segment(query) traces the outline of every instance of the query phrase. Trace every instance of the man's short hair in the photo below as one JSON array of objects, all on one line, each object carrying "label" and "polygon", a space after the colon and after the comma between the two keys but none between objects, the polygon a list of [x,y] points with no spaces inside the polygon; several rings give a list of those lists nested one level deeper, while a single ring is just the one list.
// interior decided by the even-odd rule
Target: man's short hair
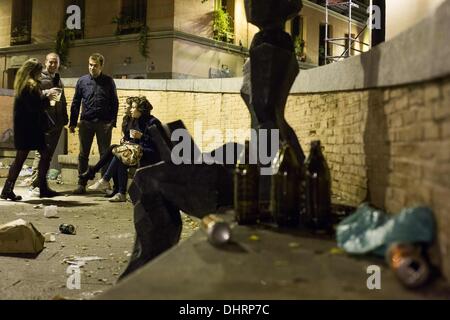
[{"label": "man's short hair", "polygon": [[99,53],[94,53],[90,55],[89,59],[91,59],[99,63],[101,67],[102,66],[104,65],[104,63],[105,59],[103,55]]},{"label": "man's short hair", "polygon": [[60,62],[60,58],[58,54],[54,52],[51,52],[46,55],[46,60],[47,62],[50,58],[51,57],[55,57],[59,60],[57,61]]}]

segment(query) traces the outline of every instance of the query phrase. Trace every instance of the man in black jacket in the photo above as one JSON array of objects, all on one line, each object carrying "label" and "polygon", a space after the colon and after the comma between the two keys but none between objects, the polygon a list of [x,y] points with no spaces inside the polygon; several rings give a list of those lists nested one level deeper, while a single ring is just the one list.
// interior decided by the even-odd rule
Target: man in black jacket
[{"label": "man in black jacket", "polygon": [[[68,124],[67,104],[64,92],[64,87],[59,75],[60,59],[58,54],[52,52],[52,53],[47,54],[45,62],[45,68],[42,72],[41,77],[41,82],[40,87],[44,94],[45,94],[49,91],[59,88],[61,93],[56,100],[59,101],[51,101],[51,106],[46,110],[48,129],[45,135],[46,144],[48,148],[50,156],[50,160],[52,158],[58,143],[63,127]],[[35,158],[32,167],[33,171],[31,179],[31,186],[35,189],[38,185],[38,164],[41,157],[38,151],[35,152]]]},{"label": "man in black jacket", "polygon": [[[94,53],[89,58],[89,74],[81,77],[77,83],[71,109],[70,122],[69,126],[70,132],[74,133],[77,125],[81,104],[83,107],[81,113],[80,122],[78,123],[80,148],[78,162],[78,171],[80,175],[88,169],[89,156],[94,136],[96,136],[100,157],[107,151],[111,144],[112,130],[116,125],[118,109],[118,100],[115,83],[112,78],[102,73],[104,62],[104,57],[98,53]],[[73,194],[84,194],[86,191],[86,179],[79,179],[77,188]],[[103,176],[105,169],[102,169]]]}]

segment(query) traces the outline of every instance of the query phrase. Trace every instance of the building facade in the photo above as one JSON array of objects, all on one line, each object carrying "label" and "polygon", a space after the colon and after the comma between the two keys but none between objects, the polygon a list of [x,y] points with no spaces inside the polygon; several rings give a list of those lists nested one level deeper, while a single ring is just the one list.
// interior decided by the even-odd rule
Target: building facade
[{"label": "building facade", "polygon": [[[128,79],[143,78],[160,79],[207,78],[241,76],[243,63],[248,56],[248,48],[257,28],[247,23],[245,15],[244,0],[76,0],[0,0],[0,56],[1,88],[12,88],[15,74],[22,63],[31,56],[44,60],[46,53],[55,49],[57,43],[65,65],[61,70],[62,77],[78,77],[87,72],[87,61],[90,54],[96,51],[104,54],[106,59],[105,72],[117,78]],[[297,37],[297,49],[302,67],[307,68],[322,64],[325,15],[323,1],[303,1],[304,8],[298,17],[287,23],[286,30]],[[348,31],[348,24],[344,15],[333,12],[330,18],[330,31],[333,36],[344,36]],[[359,34],[365,25],[361,19],[352,23],[352,33]],[[79,13],[79,29],[69,31],[67,21],[75,25]],[[364,31],[363,36],[367,39],[368,32]],[[341,54],[339,47],[334,54]],[[75,11],[73,4],[81,10]]]},{"label": "building facade", "polygon": [[386,0],[386,17],[387,21],[386,28],[386,40],[390,40],[401,33],[410,28],[431,14],[445,1],[443,0]]}]

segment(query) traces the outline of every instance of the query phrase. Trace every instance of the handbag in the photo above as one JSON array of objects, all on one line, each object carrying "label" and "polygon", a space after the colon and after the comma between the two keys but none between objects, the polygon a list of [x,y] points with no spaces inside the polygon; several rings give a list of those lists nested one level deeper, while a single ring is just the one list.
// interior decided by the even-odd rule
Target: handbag
[{"label": "handbag", "polygon": [[143,155],[143,151],[142,147],[138,144],[129,142],[125,142],[113,148],[112,152],[124,165],[129,166],[134,166],[138,165],[139,162]]}]

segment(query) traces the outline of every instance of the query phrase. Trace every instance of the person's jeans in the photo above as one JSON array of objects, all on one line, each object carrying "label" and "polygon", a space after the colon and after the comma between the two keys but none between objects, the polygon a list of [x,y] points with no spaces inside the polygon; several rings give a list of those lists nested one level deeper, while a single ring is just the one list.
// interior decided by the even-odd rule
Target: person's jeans
[{"label": "person's jeans", "polygon": [[[22,168],[26,160],[30,150],[17,150],[15,159],[10,168],[8,174],[8,180],[16,182]],[[38,175],[39,187],[47,187],[46,177],[50,164],[51,158],[50,153],[47,148],[40,151],[41,157],[38,166],[38,170],[39,174]]]},{"label": "person's jeans", "polygon": [[[63,128],[62,126],[58,126],[49,131],[45,134],[45,140],[48,152],[50,157],[50,162],[53,155],[58,144],[61,133]],[[35,155],[34,160],[32,166],[32,184],[30,184],[34,187],[38,187],[38,167],[41,157],[41,155],[39,151],[35,151]]]},{"label": "person's jeans", "polygon": [[[84,173],[88,168],[90,150],[93,142],[94,136],[96,136],[99,153],[101,158],[108,151],[111,145],[112,131],[112,124],[103,122],[93,122],[82,120],[79,124],[79,136],[80,150],[78,160],[78,170],[79,174]],[[86,181],[80,178],[77,184],[85,186],[86,185]],[[101,170],[103,176],[105,174],[106,168],[104,166]]]},{"label": "person's jeans", "polygon": [[107,170],[103,176],[103,180],[109,181],[111,178],[116,177],[117,179],[117,185],[115,185],[114,189],[118,192],[122,194],[126,194],[127,189],[128,177],[128,167],[123,164],[118,158],[114,156],[109,165]]}]

